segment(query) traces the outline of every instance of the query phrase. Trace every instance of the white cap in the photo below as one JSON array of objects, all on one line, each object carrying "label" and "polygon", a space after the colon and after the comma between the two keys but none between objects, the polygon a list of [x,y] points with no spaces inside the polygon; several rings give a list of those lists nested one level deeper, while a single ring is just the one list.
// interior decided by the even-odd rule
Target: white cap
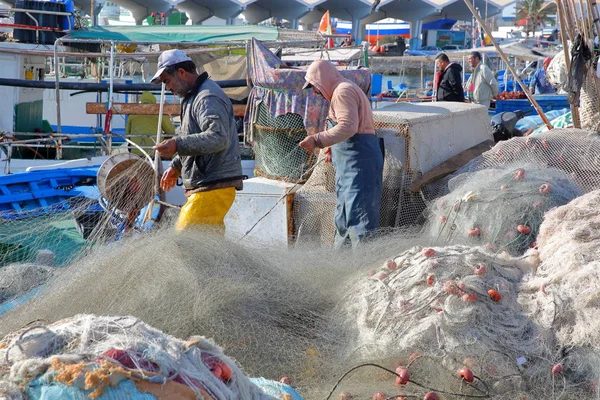
[{"label": "white cap", "polygon": [[192,61],[190,57],[183,51],[176,49],[164,51],[159,57],[158,62],[157,71],[151,80],[151,83],[159,83],[160,76],[164,71],[168,67],[180,63],[187,61]]}]

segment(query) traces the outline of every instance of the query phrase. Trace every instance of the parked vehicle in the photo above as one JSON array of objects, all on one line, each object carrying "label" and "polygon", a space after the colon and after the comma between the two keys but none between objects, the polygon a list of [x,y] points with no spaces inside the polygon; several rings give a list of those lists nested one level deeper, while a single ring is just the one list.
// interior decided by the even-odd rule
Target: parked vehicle
[{"label": "parked vehicle", "polygon": [[435,55],[443,50],[440,47],[436,46],[425,46],[418,50],[409,50],[405,51],[405,55],[420,56],[421,56]]},{"label": "parked vehicle", "polygon": [[452,51],[461,50],[465,49],[465,47],[460,45],[445,45],[441,47],[443,51]]}]

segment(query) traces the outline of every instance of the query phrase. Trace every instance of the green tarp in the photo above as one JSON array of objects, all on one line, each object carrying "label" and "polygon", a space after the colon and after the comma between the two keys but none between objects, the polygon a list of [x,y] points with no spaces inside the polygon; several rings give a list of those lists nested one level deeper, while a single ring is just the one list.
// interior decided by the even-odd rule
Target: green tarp
[{"label": "green tarp", "polygon": [[93,27],[88,30],[73,31],[66,37],[76,39],[96,39],[120,42],[155,43],[173,43],[177,42],[188,43],[207,43],[230,42],[234,41],[239,42],[255,38],[261,41],[273,41],[279,39],[279,30],[275,27],[252,25],[243,25],[239,26],[233,25],[214,26],[204,25],[183,25],[181,26],[115,26]]}]

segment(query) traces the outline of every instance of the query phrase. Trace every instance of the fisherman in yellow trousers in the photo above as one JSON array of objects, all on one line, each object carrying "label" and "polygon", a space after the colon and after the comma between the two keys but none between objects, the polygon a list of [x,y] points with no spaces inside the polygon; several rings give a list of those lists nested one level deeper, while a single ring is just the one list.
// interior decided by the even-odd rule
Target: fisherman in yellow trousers
[{"label": "fisherman in yellow trousers", "polygon": [[204,73],[199,76],[192,60],[182,50],[168,50],[161,54],[158,61],[158,69],[151,83],[165,82],[166,89],[183,99],[181,106],[181,125],[175,137],[164,141],[153,147],[161,157],[173,157],[170,165],[161,178],[161,188],[166,191],[174,187],[178,178],[182,178],[187,201],[181,210],[176,227],[177,231],[192,227],[204,227],[209,226],[220,232],[224,232],[224,218],[234,201],[236,190],[242,190],[242,170],[237,131],[231,102],[220,87]]}]

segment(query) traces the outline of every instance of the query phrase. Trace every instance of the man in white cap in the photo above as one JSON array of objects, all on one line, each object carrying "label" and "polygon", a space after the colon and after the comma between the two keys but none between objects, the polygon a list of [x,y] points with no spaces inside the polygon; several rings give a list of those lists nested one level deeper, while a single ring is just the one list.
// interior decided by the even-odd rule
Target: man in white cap
[{"label": "man in white cap", "polygon": [[192,227],[211,226],[224,233],[224,218],[234,201],[236,189],[242,190],[242,171],[238,137],[232,103],[220,87],[213,81],[209,79],[206,72],[200,75],[196,72],[196,66],[187,54],[180,50],[169,50],[162,53],[158,60],[158,70],[150,82],[155,83],[163,82],[172,93],[182,98],[181,109],[181,124],[176,133],[176,137],[164,141],[154,147],[159,155],[166,158],[174,156],[168,169],[164,172],[160,183],[163,190],[168,191],[175,186],[178,178],[182,177],[187,203],[182,207],[176,226],[177,230]]}]

